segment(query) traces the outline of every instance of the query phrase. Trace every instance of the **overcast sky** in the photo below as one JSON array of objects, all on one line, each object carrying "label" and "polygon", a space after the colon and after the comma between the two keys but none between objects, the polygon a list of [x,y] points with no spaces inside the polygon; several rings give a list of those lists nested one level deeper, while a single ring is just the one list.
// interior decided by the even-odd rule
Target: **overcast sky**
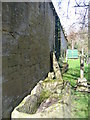
[{"label": "overcast sky", "polygon": [[[84,14],[83,9],[84,8],[78,8],[80,9],[76,8],[76,10],[74,6],[75,6],[75,0],[70,0],[70,1],[68,12],[68,18],[67,16],[67,12],[68,2],[69,0],[52,0],[52,1],[54,5],[58,15],[60,19],[61,23],[63,26],[67,34],[69,32],[71,24],[72,26],[72,23],[74,26],[75,29],[79,29],[79,27],[78,20],[79,22],[81,18],[82,19],[78,14],[75,14],[75,12],[82,12],[80,13]],[[58,2],[60,2],[61,1],[60,7],[61,7],[60,9],[58,6]],[[85,3],[86,1],[88,5],[89,0],[85,0]],[[77,2],[81,1],[79,0],[77,0]],[[77,23],[75,24],[74,25],[73,23]],[[84,0],[81,0],[82,1]]]}]

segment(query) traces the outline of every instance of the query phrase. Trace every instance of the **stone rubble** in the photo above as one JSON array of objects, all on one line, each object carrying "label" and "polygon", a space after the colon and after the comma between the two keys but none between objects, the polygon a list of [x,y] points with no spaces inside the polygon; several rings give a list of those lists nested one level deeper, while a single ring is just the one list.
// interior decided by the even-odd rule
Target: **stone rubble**
[{"label": "stone rubble", "polygon": [[53,79],[55,80],[49,80],[47,77],[43,82],[42,80],[38,83],[37,84],[31,92],[32,93],[25,98],[24,99],[19,105],[19,106],[16,107],[12,113],[12,118],[69,118],[71,113],[70,104],[71,101],[70,96],[71,96],[70,89],[71,91],[70,86],[68,82],[61,81],[63,80],[59,80]]}]

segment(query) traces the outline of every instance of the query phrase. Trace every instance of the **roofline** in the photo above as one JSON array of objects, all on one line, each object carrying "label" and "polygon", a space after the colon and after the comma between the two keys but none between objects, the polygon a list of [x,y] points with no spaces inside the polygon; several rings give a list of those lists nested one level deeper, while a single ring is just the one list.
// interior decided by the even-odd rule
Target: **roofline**
[{"label": "roofline", "polygon": [[65,33],[63,27],[62,27],[60,19],[56,11],[52,1],[50,2],[49,3],[53,11],[54,15],[58,17],[59,19],[61,28],[63,32],[65,38],[68,43],[67,35],[66,37]]},{"label": "roofline", "polygon": [[50,4],[52,10],[53,10],[54,15],[57,16],[58,16],[59,20],[60,20],[60,19],[57,13],[52,1],[48,3]]}]

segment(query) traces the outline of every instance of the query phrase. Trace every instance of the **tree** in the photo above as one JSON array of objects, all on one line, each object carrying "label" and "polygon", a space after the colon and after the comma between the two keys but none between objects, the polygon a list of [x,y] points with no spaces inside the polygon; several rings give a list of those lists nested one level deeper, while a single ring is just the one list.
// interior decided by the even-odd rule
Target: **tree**
[{"label": "tree", "polygon": [[70,32],[71,33],[67,36],[69,44],[70,44],[70,49],[72,46],[72,40],[73,42],[73,47],[75,50],[75,48],[79,50],[80,53],[82,48],[83,48],[86,55],[87,53],[88,55],[88,36],[87,29],[82,30],[84,29],[80,29],[79,31],[75,32],[74,30]]},{"label": "tree", "polygon": [[[73,22],[69,27],[69,29],[73,28],[71,27],[76,28],[78,24],[79,28],[83,29],[81,28],[85,29],[83,28],[88,27],[88,9],[89,5],[88,4],[89,0],[72,0],[74,1],[70,0],[62,0],[63,1],[60,0],[58,2],[59,12],[60,10],[61,20],[63,16],[63,19],[68,19],[69,20],[71,16],[70,11],[72,2],[73,2],[73,6],[72,6],[74,13],[76,16],[76,21]],[[65,1],[65,3],[64,3],[62,2]],[[64,4],[65,4],[67,5],[65,6]],[[63,9],[64,7],[65,9],[66,10]]]},{"label": "tree", "polygon": [[69,32],[71,33],[66,37],[68,37],[68,41],[70,44],[70,46],[73,50],[75,45],[76,40],[76,36],[77,32],[76,34],[73,30]]},{"label": "tree", "polygon": [[[61,20],[62,18],[67,20],[68,21],[70,20],[70,24],[71,23],[68,27],[68,31],[69,31],[67,34],[68,42],[69,40],[69,45],[70,49],[72,49],[77,48],[79,51],[80,52],[82,48],[84,49],[85,53],[88,53],[88,14],[89,0],[73,0],[73,1],[71,0],[59,0],[58,4],[60,13],[61,15]],[[72,7],[74,12],[73,14],[70,14],[70,11],[72,2],[74,3]],[[71,18],[73,15],[74,13],[76,18],[72,18],[77,20],[74,21],[73,19],[73,23],[70,19],[70,16]],[[65,4],[67,4],[66,6],[63,3],[63,1],[65,1]],[[65,11],[63,8],[65,7],[66,7]],[[65,21],[64,24],[65,26],[67,23],[65,25]]]}]

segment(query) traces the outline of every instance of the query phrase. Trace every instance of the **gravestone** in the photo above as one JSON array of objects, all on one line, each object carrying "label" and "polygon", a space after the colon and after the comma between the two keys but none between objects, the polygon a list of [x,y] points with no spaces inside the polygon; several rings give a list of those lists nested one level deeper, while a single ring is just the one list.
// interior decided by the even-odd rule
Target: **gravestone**
[{"label": "gravestone", "polygon": [[82,56],[84,55],[80,56],[80,78],[83,79],[84,75],[84,56]]},{"label": "gravestone", "polygon": [[80,78],[78,78],[77,85],[77,86],[76,90],[79,91],[86,91],[87,93],[88,89],[87,82],[86,78],[84,78],[84,59],[83,48],[82,51],[82,55],[80,57]]},{"label": "gravestone", "polygon": [[53,53],[53,70],[55,74],[56,79],[58,79],[62,80],[62,77],[59,65],[56,58],[54,51]]}]

